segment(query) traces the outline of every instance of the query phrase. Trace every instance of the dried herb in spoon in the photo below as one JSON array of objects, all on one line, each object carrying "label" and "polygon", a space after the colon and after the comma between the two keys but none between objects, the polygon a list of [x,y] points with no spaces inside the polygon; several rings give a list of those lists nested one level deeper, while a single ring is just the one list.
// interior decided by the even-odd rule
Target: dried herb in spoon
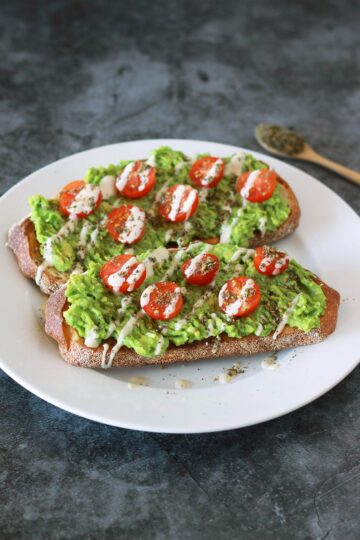
[{"label": "dried herb in spoon", "polygon": [[305,142],[303,137],[295,132],[289,130],[276,125],[266,124],[259,124],[255,130],[255,135],[259,142],[276,151],[290,156],[298,154],[304,150]]}]

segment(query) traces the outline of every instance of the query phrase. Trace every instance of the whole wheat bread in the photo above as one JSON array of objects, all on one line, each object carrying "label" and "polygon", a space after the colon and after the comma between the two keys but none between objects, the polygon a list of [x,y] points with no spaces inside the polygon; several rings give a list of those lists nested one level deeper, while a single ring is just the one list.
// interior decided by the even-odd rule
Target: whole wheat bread
[{"label": "whole wheat bread", "polygon": [[[112,361],[112,366],[123,367],[130,367],[150,365],[160,365],[179,362],[189,362],[197,360],[230,356],[244,356],[260,352],[277,351],[283,349],[306,345],[314,344],[322,341],[335,330],[340,299],[340,294],[317,278],[313,278],[322,288],[326,298],[326,308],[320,319],[320,327],[307,332],[287,326],[277,338],[273,340],[273,333],[265,337],[252,335],[238,339],[229,337],[225,334],[221,334],[219,338],[212,338],[180,346],[171,345],[164,354],[150,358],[139,356],[133,351],[123,346],[119,350]],[[100,368],[102,363],[103,347],[91,348],[85,346],[84,341],[73,328],[64,321],[63,313],[67,306],[67,302],[65,294],[66,284],[48,299],[45,311],[45,330],[48,335],[57,341],[60,352],[65,361],[75,366],[81,367]],[[112,338],[107,341],[109,348],[109,354],[115,342]]]}]

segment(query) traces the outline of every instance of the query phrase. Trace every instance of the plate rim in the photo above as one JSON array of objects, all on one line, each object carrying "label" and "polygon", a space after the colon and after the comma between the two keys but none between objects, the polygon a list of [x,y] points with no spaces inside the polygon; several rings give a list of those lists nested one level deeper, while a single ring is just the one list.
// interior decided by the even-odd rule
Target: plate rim
[{"label": "plate rim", "polygon": [[[348,376],[360,362],[360,358],[356,358],[342,374],[340,378],[332,382],[315,394],[301,402],[284,410],[280,415],[276,413],[260,418],[255,422],[251,420],[247,423],[235,424],[230,423],[226,426],[216,426],[202,430],[190,428],[186,431],[175,428],[160,429],[156,427],[154,421],[152,426],[129,423],[123,420],[115,422],[98,415],[86,412],[82,409],[60,401],[45,392],[40,391],[15,371],[0,357],[0,367],[7,375],[33,394],[47,402],[61,409],[86,419],[112,426],[141,431],[161,433],[171,433],[175,434],[186,433],[206,433],[236,429],[269,421],[290,413],[305,406],[328,392]],[[330,193],[345,205],[344,207],[360,220],[359,216],[349,204],[330,188],[311,175],[295,166],[263,153],[249,149],[219,142],[194,139],[178,139],[166,138],[164,139],[146,139],[118,142],[91,148],[74,153],[47,164],[31,173],[8,189],[0,198],[0,207],[14,191],[21,190],[22,185],[30,183],[34,177],[55,164],[60,166],[63,161],[96,151],[100,152],[120,145],[133,144],[140,145],[144,143],[158,145],[166,144],[175,145],[179,143],[188,144],[194,143],[205,145],[213,144],[245,151],[260,157],[267,157],[276,163],[284,164],[296,174],[301,173]]]}]

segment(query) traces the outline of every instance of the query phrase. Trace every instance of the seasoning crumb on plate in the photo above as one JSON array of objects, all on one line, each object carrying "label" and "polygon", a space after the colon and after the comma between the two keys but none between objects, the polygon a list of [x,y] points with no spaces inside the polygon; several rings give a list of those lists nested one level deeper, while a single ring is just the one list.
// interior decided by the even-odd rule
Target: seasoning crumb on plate
[{"label": "seasoning crumb on plate", "polygon": [[140,376],[134,376],[133,378],[132,376],[128,382],[128,387],[129,389],[133,389],[137,387],[138,386],[149,386],[148,380],[144,377]]},{"label": "seasoning crumb on plate", "polygon": [[175,381],[175,387],[178,389],[186,389],[191,387],[192,386],[192,382],[188,380],[184,379],[179,379]]},{"label": "seasoning crumb on plate", "polygon": [[279,368],[280,366],[278,362],[277,361],[277,355],[275,354],[271,354],[273,355],[269,356],[262,360],[261,365],[262,368],[267,369],[274,370]]},{"label": "seasoning crumb on plate", "polygon": [[235,363],[232,367],[227,369],[222,373],[219,374],[214,380],[219,382],[221,384],[225,384],[230,382],[237,376],[245,371],[241,366],[239,363]]}]

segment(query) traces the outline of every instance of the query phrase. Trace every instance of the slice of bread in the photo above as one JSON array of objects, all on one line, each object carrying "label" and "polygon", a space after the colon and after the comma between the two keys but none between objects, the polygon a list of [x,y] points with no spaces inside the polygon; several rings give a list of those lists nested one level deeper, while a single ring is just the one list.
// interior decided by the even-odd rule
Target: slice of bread
[{"label": "slice of bread", "polygon": [[[27,277],[36,280],[42,292],[49,295],[59,289],[69,278],[70,273],[61,273],[52,267],[46,267],[41,273],[38,268],[42,265],[43,261],[40,251],[40,246],[36,238],[35,228],[30,218],[25,218],[24,220],[10,228],[8,236],[8,245],[14,253],[17,259],[20,268],[23,274]],[[265,233],[265,235],[257,233],[250,242],[249,247],[256,247],[263,244],[270,244],[292,233],[298,227],[300,216],[300,209],[296,196],[285,180],[279,179],[283,198],[288,202],[291,210],[287,219],[274,231]],[[210,244],[219,242],[219,238],[212,238],[207,240]]]},{"label": "slice of bread", "polygon": [[[172,344],[164,354],[150,358],[139,356],[133,351],[123,346],[116,354],[112,363],[113,367],[136,367],[148,365],[161,365],[179,362],[183,363],[203,359],[217,358],[229,356],[245,356],[261,352],[269,352],[306,345],[314,344],[322,341],[335,330],[340,299],[339,293],[315,277],[315,281],[321,286],[326,298],[326,308],[320,319],[320,326],[309,332],[305,332],[287,325],[277,338],[273,339],[273,333],[264,337],[251,335],[238,339],[222,334],[217,338],[211,338],[177,347]],[[57,341],[60,352],[65,361],[75,366],[81,367],[98,368],[102,367],[103,353],[104,349],[102,345],[96,348],[88,348],[76,331],[65,322],[63,314],[67,307],[67,302],[65,294],[66,284],[48,299],[45,311],[45,330],[48,335]],[[106,342],[110,352],[115,343],[114,339],[110,339]]]}]

